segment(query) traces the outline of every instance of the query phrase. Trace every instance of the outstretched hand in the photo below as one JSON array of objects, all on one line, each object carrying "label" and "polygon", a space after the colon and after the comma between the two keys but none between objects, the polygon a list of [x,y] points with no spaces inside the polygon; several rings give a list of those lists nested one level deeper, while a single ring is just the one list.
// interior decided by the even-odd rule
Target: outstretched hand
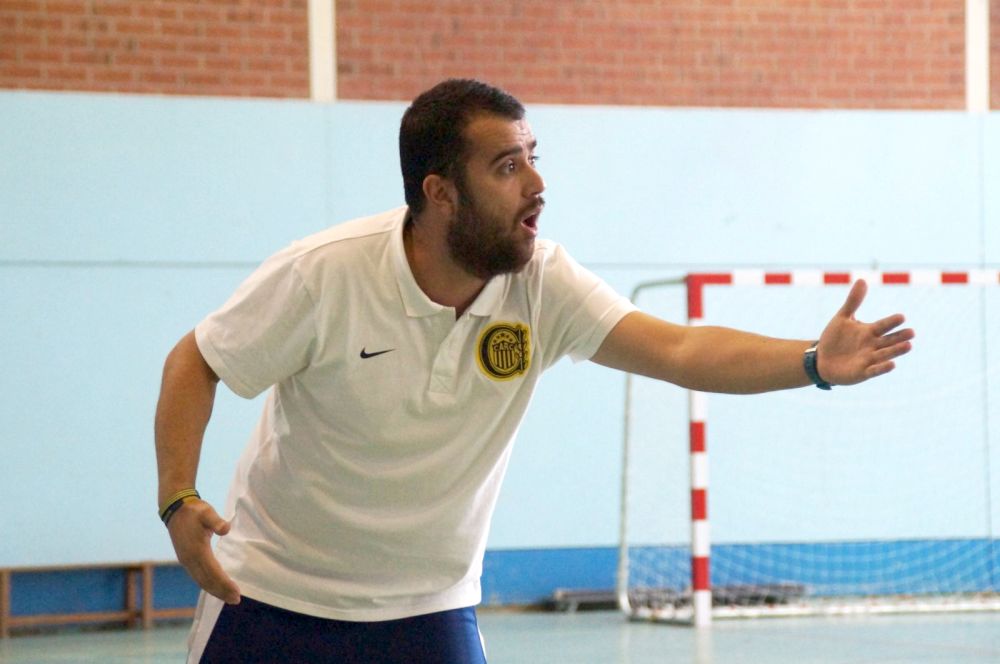
[{"label": "outstretched hand", "polygon": [[887,373],[895,368],[894,359],[910,351],[915,333],[911,328],[896,330],[904,321],[903,314],[895,314],[871,323],[860,322],[854,316],[866,296],[868,286],[864,280],[858,280],[852,287],[844,304],[831,320],[822,333],[817,351],[817,368],[820,375],[825,381],[835,385],[851,385]]},{"label": "outstretched hand", "polygon": [[187,503],[180,508],[169,521],[168,530],[179,562],[202,589],[229,604],[238,604],[240,600],[240,590],[233,580],[225,573],[212,551],[211,540],[213,535],[223,536],[229,532],[230,524],[219,516],[209,503],[200,500]]}]

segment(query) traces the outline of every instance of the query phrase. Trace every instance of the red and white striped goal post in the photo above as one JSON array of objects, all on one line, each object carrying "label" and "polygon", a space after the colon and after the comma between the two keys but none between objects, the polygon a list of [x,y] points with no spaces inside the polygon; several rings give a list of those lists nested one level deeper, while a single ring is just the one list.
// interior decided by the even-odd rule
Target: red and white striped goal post
[{"label": "red and white striped goal post", "polygon": [[[835,271],[804,270],[792,271],[740,270],[725,272],[687,274],[686,280],[688,325],[701,325],[704,318],[704,290],[710,286],[805,286],[849,285],[863,278],[870,286],[924,285],[929,286],[1000,286],[1000,270],[937,270],[924,269],[905,271],[875,271],[869,270]],[[689,390],[689,424],[692,540],[691,544],[693,605],[692,621],[695,626],[711,625],[712,613],[712,601],[710,571],[710,557],[711,545],[708,512],[708,464],[706,434],[707,394]]]}]

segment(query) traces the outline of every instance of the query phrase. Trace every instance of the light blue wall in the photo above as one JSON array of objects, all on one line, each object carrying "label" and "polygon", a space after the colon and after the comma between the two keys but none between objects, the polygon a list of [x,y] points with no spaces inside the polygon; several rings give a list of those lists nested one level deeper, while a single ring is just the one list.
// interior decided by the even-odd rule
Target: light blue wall
[{"label": "light blue wall", "polygon": [[[256,263],[292,240],[338,221],[395,206],[402,201],[395,142],[403,104],[200,99],[0,92],[0,422],[0,565],[171,558],[170,544],[156,518],[152,420],[163,358],[176,340],[223,300]],[[1000,173],[1000,118],[950,113],[738,111],[547,106],[529,109],[549,190],[543,230],[625,294],[642,280],[680,275],[690,269],[726,269],[742,266],[896,267],[1000,265]],[[547,375],[524,424],[494,524],[491,548],[607,546],[617,538],[623,376],[595,366],[566,362]],[[207,498],[221,503],[235,460],[256,418],[259,403],[242,401],[222,390],[206,443],[198,484]],[[654,408],[676,447],[686,419],[682,391],[670,387]],[[684,462],[677,462],[676,496],[659,511],[684,523]],[[683,320],[682,296],[675,292],[655,297],[656,313]],[[778,461],[775,478],[799,472],[793,462]],[[920,462],[932,473],[936,457],[925,453]],[[936,347],[947,344],[945,325]]]}]

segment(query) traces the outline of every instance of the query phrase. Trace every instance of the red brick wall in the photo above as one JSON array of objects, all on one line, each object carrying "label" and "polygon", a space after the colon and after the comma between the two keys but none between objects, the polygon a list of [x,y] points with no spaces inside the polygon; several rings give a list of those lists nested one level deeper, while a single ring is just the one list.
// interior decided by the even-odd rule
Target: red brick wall
[{"label": "red brick wall", "polygon": [[202,95],[240,95],[290,97],[309,97],[307,3],[301,0],[0,0],[0,87]]},{"label": "red brick wall", "polygon": [[337,4],[339,95],[350,98],[406,98],[445,75],[477,75],[498,83],[535,102],[726,106],[877,108],[964,108],[964,0],[579,0],[488,2],[461,0],[343,0]]},{"label": "red brick wall", "polygon": [[[445,76],[475,76],[502,85],[529,102],[771,107],[960,109],[964,107],[964,0],[337,0],[338,96],[344,99],[407,99]],[[307,0],[0,0],[0,87],[180,94],[309,97]],[[992,31],[992,106],[1000,108],[1000,0],[990,0]]]}]

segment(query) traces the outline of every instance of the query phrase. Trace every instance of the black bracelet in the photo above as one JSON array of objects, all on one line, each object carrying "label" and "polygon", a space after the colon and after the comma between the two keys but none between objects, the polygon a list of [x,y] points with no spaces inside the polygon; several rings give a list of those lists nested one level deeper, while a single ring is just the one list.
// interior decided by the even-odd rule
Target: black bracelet
[{"label": "black bracelet", "polygon": [[831,390],[832,386],[831,384],[822,379],[818,371],[817,364],[817,351],[818,341],[805,351],[803,358],[804,371],[817,388],[824,390]]}]

